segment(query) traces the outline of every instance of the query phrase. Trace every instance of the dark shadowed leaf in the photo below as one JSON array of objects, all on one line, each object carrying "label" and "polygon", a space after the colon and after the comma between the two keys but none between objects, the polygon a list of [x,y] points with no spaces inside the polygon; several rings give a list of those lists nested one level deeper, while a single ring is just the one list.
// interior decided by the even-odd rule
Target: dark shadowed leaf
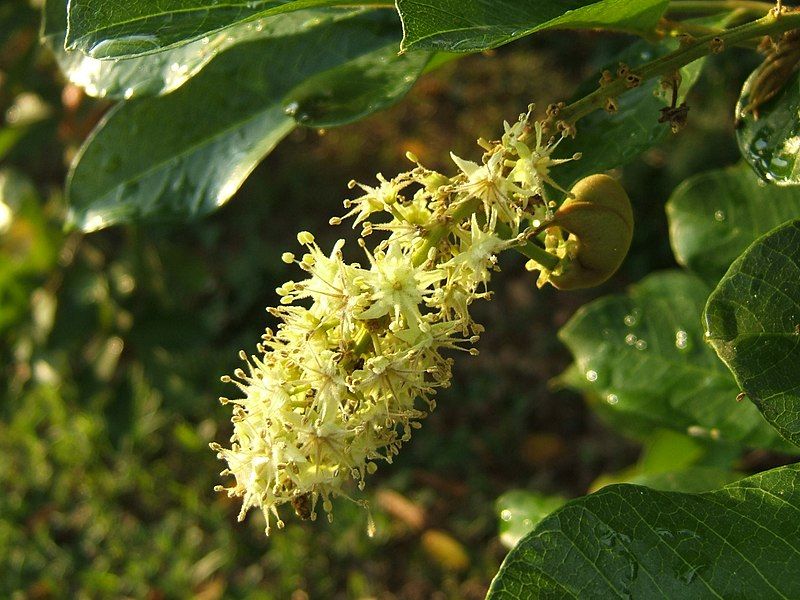
[{"label": "dark shadowed leaf", "polygon": [[645,32],[653,29],[668,3],[663,0],[467,0],[440,0],[436,2],[413,0],[398,0],[397,4],[403,23],[404,30],[403,49],[422,48],[456,52],[477,52],[498,46],[527,35],[547,29],[582,29],[599,27],[626,31]]},{"label": "dark shadowed leaf", "polygon": [[297,31],[297,15],[274,18],[272,26],[284,21],[292,34],[238,44],[215,58],[203,71],[171,95],[124,102],[108,114],[85,143],[73,167],[68,184],[71,222],[86,231],[124,221],[151,218],[190,218],[211,212],[230,198],[257,163],[297,124],[319,127],[349,122],[394,102],[408,90],[429,59],[426,52],[396,56],[397,31],[395,14],[385,11],[344,15],[338,11],[317,15],[315,28]]},{"label": "dark shadowed leaf", "polygon": [[667,428],[722,442],[781,449],[789,448],[751,404],[736,401],[738,389],[730,374],[704,342],[700,315],[710,289],[699,279],[687,273],[674,271],[651,275],[632,287],[627,295],[604,297],[581,308],[558,334],[573,353],[577,367],[586,382],[581,385],[606,402],[603,412],[613,412],[643,424]]},{"label": "dark shadowed leaf", "polygon": [[677,261],[715,284],[719,280],[734,260],[758,237],[790,219],[800,216],[800,189],[778,187],[765,184],[746,164],[734,167],[702,173],[684,182],[672,195],[666,207],[670,226],[670,239]]},{"label": "dark shadowed leaf", "polygon": [[800,219],[780,227],[760,238],[734,263],[708,300],[704,316],[707,339],[732,372],[741,388],[775,428],[788,440],[800,445]]},{"label": "dark shadowed leaf", "polygon": [[800,579],[791,575],[800,569],[800,467],[791,465],[749,477],[715,491],[696,494],[657,491],[636,485],[615,485],[569,503],[543,521],[509,553],[492,585],[487,600],[531,598],[666,598],[800,598]]}]

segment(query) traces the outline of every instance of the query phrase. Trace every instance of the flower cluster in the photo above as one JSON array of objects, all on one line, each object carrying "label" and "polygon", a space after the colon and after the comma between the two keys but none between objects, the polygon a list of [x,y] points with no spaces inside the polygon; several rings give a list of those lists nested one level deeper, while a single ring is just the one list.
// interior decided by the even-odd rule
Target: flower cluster
[{"label": "flower cluster", "polygon": [[[283,253],[284,261],[297,264],[306,274],[300,282],[289,281],[277,289],[281,306],[268,310],[280,323],[263,334],[257,355],[245,356],[246,370],[237,369],[234,380],[243,397],[220,400],[233,406],[231,448],[211,444],[228,466],[222,474],[236,478],[231,488],[217,487],[243,499],[240,521],[252,506],[263,510],[269,534],[271,516],[283,527],[277,507],[290,502],[300,518],[316,518],[319,503],[332,520],[332,497],[347,496],[344,485],[352,478],[362,490],[366,474],[374,472],[378,461],[390,462],[435,405],[435,389],[449,385],[452,360],[441,352],[460,349],[475,354],[474,346],[482,329],[468,314],[471,302],[490,296],[486,287],[500,251],[521,243],[551,212],[542,199],[544,182],[552,183],[548,169],[562,161],[550,157],[558,142],[547,139],[541,122],[532,121],[530,110],[513,125],[506,123],[502,138],[496,142],[478,141],[485,150],[481,164],[452,156],[460,172],[451,178],[426,168],[410,155],[414,168],[389,180],[379,174],[376,187],[350,182],[362,194],[345,202],[346,216],[363,229],[359,241],[367,261],[363,264],[345,262],[341,240],[326,254],[307,231],[297,235],[303,254]],[[364,241],[375,232],[380,239],[371,252]]]}]

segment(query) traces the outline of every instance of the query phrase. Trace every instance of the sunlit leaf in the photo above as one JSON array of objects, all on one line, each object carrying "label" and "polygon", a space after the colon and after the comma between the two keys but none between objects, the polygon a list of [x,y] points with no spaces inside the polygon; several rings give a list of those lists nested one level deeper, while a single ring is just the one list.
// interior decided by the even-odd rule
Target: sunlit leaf
[{"label": "sunlit leaf", "polygon": [[238,44],[213,60],[201,73],[170,95],[124,102],[107,115],[84,145],[72,169],[68,185],[71,222],[86,231],[133,219],[197,217],[212,211],[228,200],[255,166],[297,124],[320,127],[352,121],[394,102],[408,90],[428,61],[428,53],[396,54],[396,15],[383,11],[352,14],[346,19],[341,13],[318,15],[313,28],[297,31],[297,16],[275,17],[285,21],[289,34]]},{"label": "sunlit leaf", "polygon": [[[251,21],[182,45],[159,52],[137,57],[115,60],[101,60],[87,55],[77,50],[66,51],[64,47],[67,23],[67,0],[46,0],[42,32],[43,39],[53,52],[61,69],[70,82],[83,88],[89,96],[122,99],[163,94],[173,91],[197,73],[222,51],[238,43],[261,38],[292,33],[288,26],[289,20],[285,19],[275,24],[261,20]],[[307,17],[294,20],[297,32],[314,26]]]},{"label": "sunlit leaf", "polygon": [[498,498],[495,504],[496,512],[499,518],[499,532],[500,540],[507,548],[512,548],[543,519],[550,513],[559,508],[565,503],[567,499],[557,496],[550,496],[524,490],[511,490]]},{"label": "sunlit leaf", "polygon": [[[94,58],[123,58],[157,52],[170,47],[184,44],[241,23],[307,9],[360,5],[386,5],[385,0],[362,0],[356,3],[346,0],[231,0],[221,3],[216,0],[132,0],[120,3],[111,3],[106,0],[71,0],[69,4],[68,25],[65,43],[67,50],[78,50]],[[318,17],[310,13],[307,18],[312,21]]]}]

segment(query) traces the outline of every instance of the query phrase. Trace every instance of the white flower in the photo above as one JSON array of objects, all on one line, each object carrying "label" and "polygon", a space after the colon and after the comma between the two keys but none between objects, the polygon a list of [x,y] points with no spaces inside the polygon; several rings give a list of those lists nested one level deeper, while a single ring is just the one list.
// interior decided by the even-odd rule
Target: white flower
[{"label": "white flower", "polygon": [[517,217],[512,194],[524,192],[521,188],[513,183],[504,173],[505,154],[499,151],[492,154],[483,165],[462,159],[451,152],[451,158],[456,164],[466,177],[466,181],[456,186],[456,191],[465,192],[465,199],[473,197],[482,201],[487,219],[492,210],[498,212],[502,220],[507,222],[514,221]]},{"label": "white flower", "polygon": [[424,265],[414,266],[411,252],[404,252],[399,244],[391,244],[387,252],[374,256],[368,253],[369,259],[372,264],[372,269],[362,275],[362,280],[372,291],[370,298],[372,303],[371,307],[357,316],[361,319],[375,319],[389,314],[397,323],[402,315],[406,324],[412,327],[418,326],[422,321],[421,307],[430,297],[429,289],[436,282],[444,278],[445,274],[439,269],[432,269]]},{"label": "white flower", "polygon": [[355,182],[350,182],[349,188],[359,187],[366,193],[357,198],[345,201],[345,208],[352,208],[349,212],[345,214],[343,218],[355,217],[353,223],[353,227],[368,219],[372,213],[384,211],[397,201],[399,192],[405,187],[410,184],[411,180],[400,177],[388,181],[380,172],[376,177],[379,182],[379,187],[374,187]]},{"label": "white flower", "polygon": [[463,280],[462,285],[467,289],[477,288],[481,284],[486,284],[491,276],[489,272],[496,262],[496,254],[514,244],[517,240],[505,240],[494,234],[496,216],[493,212],[487,228],[483,229],[478,223],[476,215],[472,215],[469,231],[457,231],[460,245],[458,253],[442,267],[452,267],[455,271],[450,280]]},{"label": "white flower", "polygon": [[511,143],[519,158],[513,162],[513,167],[509,177],[524,188],[532,191],[537,194],[541,194],[544,182],[563,192],[567,192],[550,177],[550,168],[581,157],[577,154],[565,159],[554,159],[550,157],[564,138],[560,137],[556,142],[550,140],[545,143],[543,126],[542,122],[534,122],[534,128],[535,138],[533,147],[519,138],[514,138]]}]

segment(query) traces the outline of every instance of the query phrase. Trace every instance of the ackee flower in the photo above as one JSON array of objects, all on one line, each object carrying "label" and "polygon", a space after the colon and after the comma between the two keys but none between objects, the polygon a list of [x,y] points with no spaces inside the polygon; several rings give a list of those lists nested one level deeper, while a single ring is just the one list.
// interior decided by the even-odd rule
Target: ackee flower
[{"label": "ackee flower", "polygon": [[[531,123],[530,111],[512,126],[506,123],[502,141],[486,144],[482,164],[452,157],[462,173],[450,178],[425,168],[411,155],[416,167],[389,180],[378,174],[378,186],[350,183],[365,193],[344,203],[349,217],[364,228],[362,236],[378,231],[382,237],[370,251],[360,238],[367,265],[344,262],[341,240],[326,254],[307,231],[297,235],[304,252],[299,259],[290,251],[281,257],[305,271],[305,279],[286,282],[276,290],[281,305],[268,311],[279,321],[275,329],[267,328],[254,356],[241,355],[248,370],[236,369],[235,378],[222,378],[235,383],[243,397],[220,400],[233,406],[231,447],[211,444],[235,482],[219,489],[243,499],[240,521],[251,507],[260,507],[269,527],[273,518],[283,528],[278,508],[289,502],[301,518],[316,518],[319,503],[332,520],[332,497],[348,497],[348,482],[356,481],[360,489],[381,460],[389,463],[435,405],[435,389],[450,385],[452,359],[442,354],[455,349],[477,353],[474,347],[483,329],[469,314],[471,302],[488,296],[487,286],[499,252],[522,242],[543,217],[544,201],[530,202],[533,197],[544,196],[543,182],[552,183],[548,169],[565,161],[550,157],[557,144],[545,143],[541,123]],[[530,148],[527,141],[533,131],[536,143]]]}]

